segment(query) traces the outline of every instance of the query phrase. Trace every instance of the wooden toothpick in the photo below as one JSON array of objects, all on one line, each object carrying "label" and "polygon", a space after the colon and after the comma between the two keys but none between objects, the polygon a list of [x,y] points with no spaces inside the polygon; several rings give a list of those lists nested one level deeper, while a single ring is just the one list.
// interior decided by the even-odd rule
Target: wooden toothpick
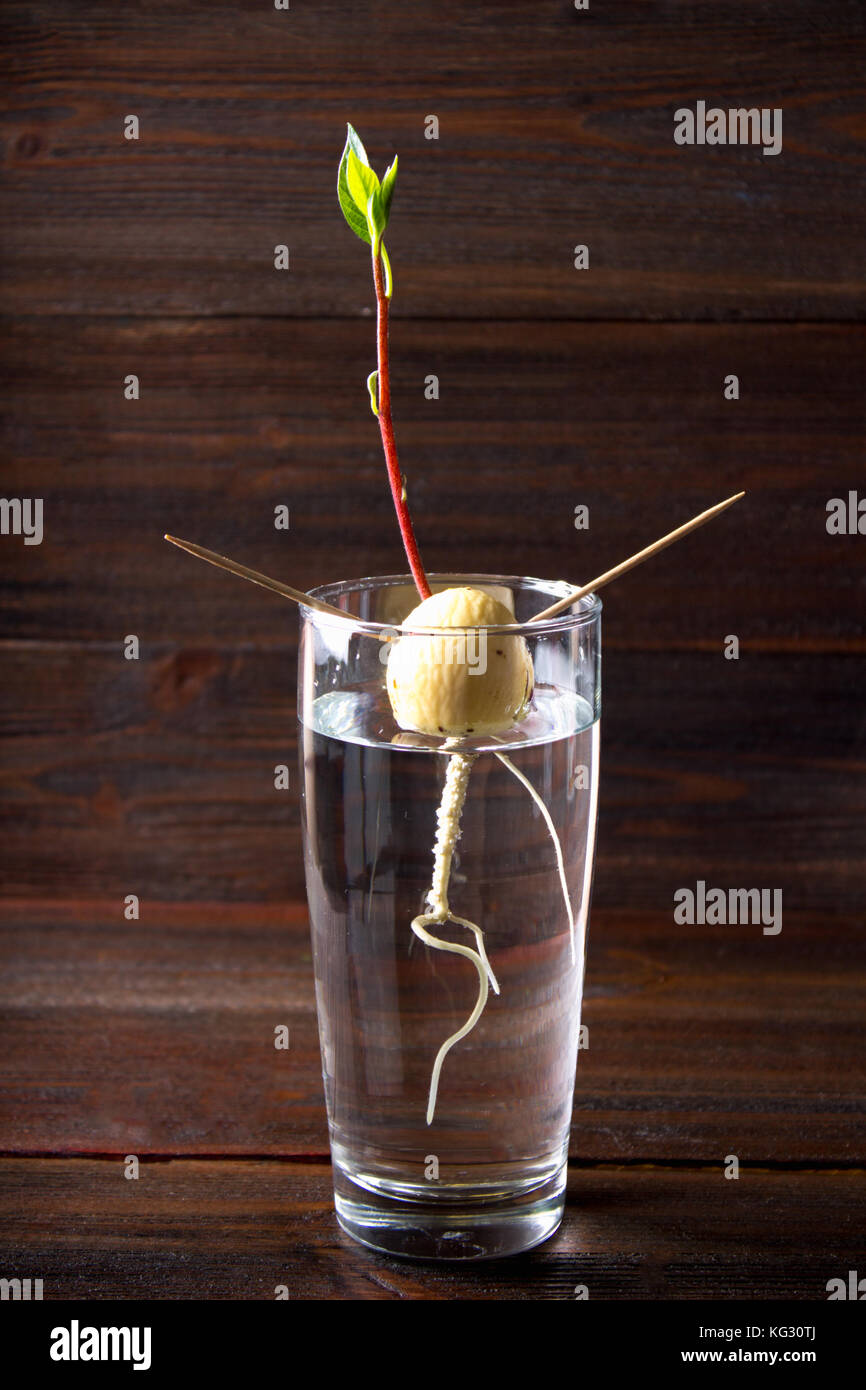
[{"label": "wooden toothpick", "polygon": [[[596,591],[718,515],[746,494],[741,491],[700,514],[632,556],[537,614],[529,622],[536,623],[554,618],[587,594]],[[191,542],[166,534],[166,540],[193,555],[262,587],[275,592],[309,608],[329,614],[349,623],[356,621],[351,614],[248,567]],[[405,631],[434,635],[445,630],[433,628],[406,629],[396,626],[388,628],[389,634]],[[451,636],[457,635],[462,629],[446,629]],[[389,635],[378,640],[391,640]]]},{"label": "wooden toothpick", "polygon": [[349,622],[353,621],[351,615],[321,600],[312,597],[281,582],[191,542],[178,538],[166,533],[164,539],[193,555],[262,587],[278,593],[310,608],[327,613]]},{"label": "wooden toothpick", "polygon": [[621,563],[534,616],[529,622],[535,623],[556,617],[584,596],[599,589],[624,573],[640,564],[719,514],[746,494],[741,491],[698,515]]}]

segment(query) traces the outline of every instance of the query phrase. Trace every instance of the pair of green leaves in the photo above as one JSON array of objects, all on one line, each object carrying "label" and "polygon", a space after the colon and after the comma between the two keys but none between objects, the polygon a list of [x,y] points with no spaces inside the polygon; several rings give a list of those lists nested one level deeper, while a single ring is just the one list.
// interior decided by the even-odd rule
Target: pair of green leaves
[{"label": "pair of green leaves", "polygon": [[[346,221],[353,232],[373,248],[375,254],[382,250],[381,241],[388,223],[398,163],[396,155],[381,181],[371,167],[363,144],[352,126],[348,125],[346,142],[340,163],[338,177],[338,199]],[[383,257],[388,271],[387,259]]]}]

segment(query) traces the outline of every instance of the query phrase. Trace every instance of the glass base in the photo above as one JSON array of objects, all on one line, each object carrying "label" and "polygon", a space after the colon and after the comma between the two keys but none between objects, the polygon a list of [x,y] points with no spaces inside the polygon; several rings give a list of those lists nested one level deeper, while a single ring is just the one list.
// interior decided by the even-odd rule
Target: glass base
[{"label": "glass base", "polygon": [[562,1222],[568,1168],[566,1164],[540,1186],[510,1196],[467,1202],[465,1192],[458,1205],[443,1201],[441,1189],[437,1201],[426,1201],[391,1195],[359,1185],[341,1166],[335,1164],[335,1207],[340,1226],[349,1236],[373,1250],[407,1259],[469,1261],[500,1258],[529,1250],[551,1237]]}]

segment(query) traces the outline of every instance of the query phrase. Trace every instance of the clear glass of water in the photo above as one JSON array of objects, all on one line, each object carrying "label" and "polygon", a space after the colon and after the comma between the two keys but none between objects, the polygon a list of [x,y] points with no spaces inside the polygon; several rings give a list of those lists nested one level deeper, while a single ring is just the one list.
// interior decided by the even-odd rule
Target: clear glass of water
[{"label": "clear glass of water", "polygon": [[[529,713],[519,725],[500,736],[467,735],[457,743],[399,729],[385,687],[388,635],[419,601],[409,576],[390,576],[331,584],[310,592],[349,614],[351,623],[307,607],[301,609],[299,705],[304,850],[322,1062],[338,1221],[351,1236],[376,1250],[421,1259],[484,1259],[523,1251],[550,1237],[562,1220],[595,840],[599,761],[601,602],[589,595],[559,617],[536,625],[527,620],[569,592],[563,584],[513,576],[429,575],[432,590],[464,585],[486,589],[508,605],[533,658],[535,686]],[[438,809],[451,753],[474,755],[449,885],[451,911],[481,926],[488,961],[497,981],[475,1026],[449,1050],[443,1061],[432,1123],[426,1123],[432,1068],[442,1043],[466,1023],[479,995],[479,973],[468,958],[428,946],[411,931],[430,890]],[[436,929],[440,938],[474,945],[465,928],[451,922]],[[548,822],[525,782],[533,787],[549,812],[561,859]],[[495,655],[497,629],[484,630],[489,660]]]}]

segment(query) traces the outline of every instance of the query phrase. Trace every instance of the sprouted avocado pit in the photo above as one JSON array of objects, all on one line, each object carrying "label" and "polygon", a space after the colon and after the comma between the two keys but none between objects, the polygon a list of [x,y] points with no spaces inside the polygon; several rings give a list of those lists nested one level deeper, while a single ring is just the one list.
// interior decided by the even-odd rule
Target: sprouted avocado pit
[{"label": "sprouted avocado pit", "polygon": [[[386,687],[394,718],[402,729],[429,735],[444,734],[446,750],[470,734],[497,736],[519,724],[529,710],[534,684],[533,665],[524,637],[497,635],[495,648],[482,669],[468,663],[466,631],[459,635],[403,635],[393,644],[387,664]],[[476,1005],[464,1025],[442,1043],[433,1065],[426,1122],[432,1124],[442,1066],[448,1051],[474,1028],[486,1004],[489,984],[498,995],[499,987],[487,957],[481,927],[451,911],[448,895],[451,866],[469,780],[476,755],[451,751],[444,786],[438,811],[432,883],[427,899],[427,911],[412,920],[412,931],[430,947],[464,956],[475,965],[480,980]],[[403,628],[475,629],[513,624],[513,615],[501,601],[475,587],[449,588],[422,601],[404,620]],[[539,794],[504,754],[496,754],[502,763],[523,783],[541,810],[553,840],[571,932],[572,962],[574,958],[574,920],[566,883],[561,848],[553,822]],[[444,940],[429,931],[449,921],[475,934],[476,948]]]},{"label": "sprouted avocado pit", "polygon": [[[474,965],[479,981],[477,1001],[465,1023],[441,1044],[432,1066],[426,1121],[433,1122],[443,1063],[450,1049],[473,1029],[484,1011],[490,988],[500,993],[479,925],[452,912],[449,897],[452,863],[472,767],[481,754],[466,750],[462,740],[479,736],[506,743],[503,736],[523,722],[531,706],[534,683],[533,661],[524,636],[502,630],[518,626],[509,607],[481,588],[463,586],[432,593],[419,553],[408,505],[406,481],[399,468],[391,414],[387,316],[394,282],[383,238],[390,212],[398,164],[396,156],[380,182],[355,131],[350,125],[338,173],[338,198],[348,225],[371,249],[377,308],[377,367],[366,380],[372,409],[379,423],[389,483],[406,556],[420,600],[400,625],[400,635],[391,641],[383,682],[396,724],[407,733],[441,738],[448,761],[432,850],[433,870],[425,911],[411,921],[411,932],[433,949],[460,955]],[[551,619],[724,511],[745,494],[741,491],[710,508],[533,616],[530,625]],[[203,559],[306,606],[351,622],[349,615],[322,600],[197,545],[166,534],[166,539]],[[519,782],[536,804],[551,837],[570,933],[572,966],[576,965],[575,926],[561,848],[551,814],[537,790],[504,753],[492,753]],[[494,633],[483,669],[468,658],[468,637],[485,636]],[[429,929],[452,924],[472,934],[474,946],[442,939]]]},{"label": "sprouted avocado pit", "polygon": [[[402,730],[444,737],[449,762],[437,818],[432,878],[425,912],[413,918],[411,929],[428,947],[466,957],[477,969],[479,984],[477,1001],[465,1024],[442,1043],[433,1064],[426,1119],[433,1122],[442,1066],[448,1051],[475,1027],[487,1002],[489,987],[499,994],[499,985],[488,960],[481,926],[452,912],[448,896],[452,863],[471,771],[478,754],[460,752],[455,745],[465,736],[484,735],[496,738],[520,723],[530,709],[534,680],[531,656],[524,637],[497,634],[495,648],[481,671],[467,660],[467,631],[513,625],[515,617],[502,601],[478,588],[457,586],[432,595],[417,547],[408,506],[406,482],[399,468],[391,416],[388,344],[388,310],[393,288],[392,273],[382,239],[388,221],[398,161],[396,157],[380,182],[355,131],[350,125],[338,175],[338,197],[349,227],[371,247],[376,295],[378,367],[368,378],[371,408],[378,419],[393,498],[408,561],[421,601],[402,622],[403,632],[389,652],[385,684],[394,719]],[[521,781],[540,808],[552,838],[571,932],[572,963],[575,959],[573,913],[568,893],[560,844],[551,816],[538,793],[503,753],[494,755]],[[475,947],[442,939],[430,930],[448,923],[468,930],[475,938]],[[442,629],[443,635],[406,633],[412,627]]]}]

